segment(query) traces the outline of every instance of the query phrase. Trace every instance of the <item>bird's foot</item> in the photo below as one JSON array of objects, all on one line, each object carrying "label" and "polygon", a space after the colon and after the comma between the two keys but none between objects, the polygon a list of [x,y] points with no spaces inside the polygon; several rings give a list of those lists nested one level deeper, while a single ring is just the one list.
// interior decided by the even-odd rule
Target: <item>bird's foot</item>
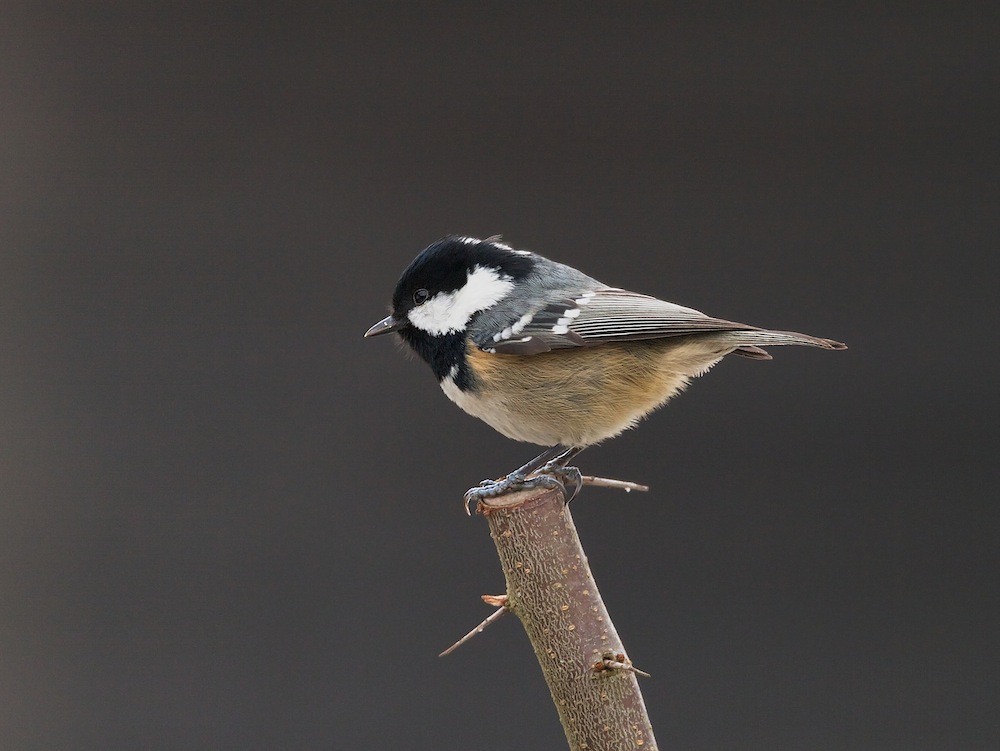
[{"label": "bird's foot", "polygon": [[576,496],[583,484],[582,475],[577,467],[563,467],[554,462],[550,462],[531,474],[526,476],[523,472],[516,471],[498,480],[484,480],[477,486],[466,491],[464,498],[466,514],[470,513],[470,504],[513,492],[537,489],[558,489],[562,491],[567,503]]},{"label": "bird's foot", "polygon": [[584,484],[583,477],[579,469],[574,466],[564,466],[555,460],[546,464],[533,475],[529,480],[537,476],[555,479],[562,487],[565,498],[567,504],[575,498]]}]

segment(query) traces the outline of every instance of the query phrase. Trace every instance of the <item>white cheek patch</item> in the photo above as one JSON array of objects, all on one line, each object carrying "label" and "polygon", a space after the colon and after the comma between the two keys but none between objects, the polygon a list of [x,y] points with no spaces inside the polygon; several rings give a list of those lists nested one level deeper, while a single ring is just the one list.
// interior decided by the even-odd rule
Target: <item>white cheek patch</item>
[{"label": "white cheek patch", "polygon": [[466,284],[458,290],[446,293],[438,293],[423,304],[414,308],[407,314],[412,325],[432,335],[441,335],[455,333],[464,329],[472,315],[493,305],[510,293],[514,285],[510,277],[492,268],[477,266],[468,274]]}]

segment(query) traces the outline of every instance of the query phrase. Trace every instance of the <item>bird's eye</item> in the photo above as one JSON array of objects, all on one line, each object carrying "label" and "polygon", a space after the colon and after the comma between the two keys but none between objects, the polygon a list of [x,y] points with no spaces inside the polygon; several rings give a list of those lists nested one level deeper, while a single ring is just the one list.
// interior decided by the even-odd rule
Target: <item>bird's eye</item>
[{"label": "bird's eye", "polygon": [[422,304],[427,301],[430,295],[427,289],[421,288],[414,292],[413,297],[414,302],[418,305]]}]

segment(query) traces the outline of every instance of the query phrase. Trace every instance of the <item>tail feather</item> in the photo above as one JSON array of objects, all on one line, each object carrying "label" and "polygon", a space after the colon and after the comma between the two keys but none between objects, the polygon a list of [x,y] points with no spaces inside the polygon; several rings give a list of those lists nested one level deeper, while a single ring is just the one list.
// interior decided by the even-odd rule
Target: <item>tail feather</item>
[{"label": "tail feather", "polygon": [[784,345],[799,345],[812,346],[830,350],[841,350],[846,349],[847,345],[833,340],[811,336],[795,332],[763,330],[750,330],[746,331],[733,331],[725,335],[737,348],[734,353],[757,359],[766,359],[760,356],[760,347]]}]

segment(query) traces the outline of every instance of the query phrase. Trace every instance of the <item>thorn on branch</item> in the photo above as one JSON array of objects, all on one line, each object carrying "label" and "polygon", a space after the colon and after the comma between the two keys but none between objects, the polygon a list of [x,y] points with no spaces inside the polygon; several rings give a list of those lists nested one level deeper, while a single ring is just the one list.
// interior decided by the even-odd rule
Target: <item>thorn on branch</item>
[{"label": "thorn on branch", "polygon": [[622,670],[632,672],[643,677],[651,677],[650,674],[633,666],[631,661],[624,653],[615,653],[608,651],[603,654],[601,659],[595,662],[592,667],[595,672]]},{"label": "thorn on branch", "polygon": [[508,610],[507,605],[507,595],[482,595],[482,600],[488,604],[497,606],[497,609],[492,613],[477,626],[447,649],[440,653],[438,657],[443,657],[448,655],[478,634],[482,632],[491,624],[500,618]]}]

